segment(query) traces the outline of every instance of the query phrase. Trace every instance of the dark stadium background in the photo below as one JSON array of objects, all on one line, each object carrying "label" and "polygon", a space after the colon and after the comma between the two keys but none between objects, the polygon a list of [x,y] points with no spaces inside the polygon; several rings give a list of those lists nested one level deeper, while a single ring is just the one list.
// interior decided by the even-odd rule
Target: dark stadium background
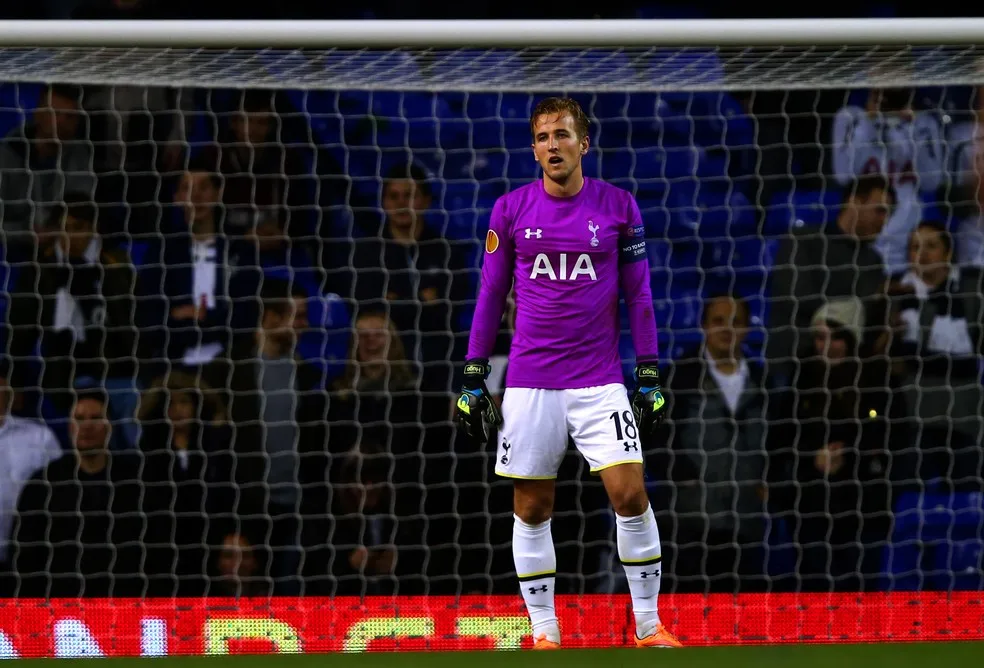
[{"label": "dark stadium background", "polygon": [[[474,19],[571,18],[749,18],[916,17],[982,16],[982,8],[974,3],[943,1],[931,3],[856,2],[832,7],[825,3],[803,3],[801,7],[760,2],[637,2],[614,0],[602,3],[532,3],[513,0],[475,0],[465,3],[448,0],[380,0],[360,3],[316,2],[309,0],[285,0],[252,3],[182,0],[149,0],[146,7],[132,13],[129,18],[164,19],[425,19],[451,18]],[[0,6],[0,19],[55,19],[84,18],[124,18],[104,9],[112,0],[40,0],[36,2],[9,1]]]}]

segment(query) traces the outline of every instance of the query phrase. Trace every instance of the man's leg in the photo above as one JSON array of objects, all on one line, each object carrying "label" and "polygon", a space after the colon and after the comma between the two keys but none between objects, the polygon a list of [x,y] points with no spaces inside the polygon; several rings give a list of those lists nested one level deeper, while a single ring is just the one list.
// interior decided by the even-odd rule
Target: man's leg
[{"label": "man's leg", "polygon": [[540,650],[559,647],[560,636],[554,603],[556,572],[556,555],[551,533],[550,520],[554,504],[555,478],[568,444],[566,421],[561,392],[554,390],[507,388],[502,403],[504,424],[500,435],[495,470],[498,475],[514,479],[514,519],[512,551],[521,591],[530,616],[535,646]]},{"label": "man's leg", "polygon": [[616,515],[617,545],[619,557],[625,571],[632,599],[637,638],[645,638],[654,634],[659,626],[658,603],[662,572],[660,537],[654,514],[649,502],[644,483],[642,464],[625,463],[601,470],[600,474]]},{"label": "man's leg", "polygon": [[660,536],[644,484],[641,445],[625,387],[618,383],[604,386],[565,391],[565,402],[572,435],[578,449],[587,461],[592,472],[600,475],[616,515],[618,553],[626,574],[633,603],[638,645],[650,647],[676,647],[681,645],[660,623],[657,606],[662,574]]},{"label": "man's leg", "polygon": [[554,601],[556,573],[556,557],[550,524],[554,500],[555,480],[516,480],[514,482],[514,508],[513,549],[514,561],[521,590],[531,621],[534,641],[543,637],[551,643],[560,643],[560,634]]}]

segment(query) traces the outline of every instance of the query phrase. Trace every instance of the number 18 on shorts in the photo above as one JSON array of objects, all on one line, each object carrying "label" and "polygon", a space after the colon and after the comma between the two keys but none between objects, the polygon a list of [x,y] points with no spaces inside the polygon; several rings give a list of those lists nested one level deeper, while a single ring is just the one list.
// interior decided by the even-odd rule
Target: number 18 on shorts
[{"label": "number 18 on shorts", "polygon": [[567,449],[569,436],[573,438],[576,447],[589,464],[592,473],[623,463],[642,463],[642,454],[637,431],[625,386],[617,383],[603,386],[565,390],[522,388],[506,388],[502,408],[504,423],[499,436],[495,473],[504,477],[523,479],[555,479]]}]

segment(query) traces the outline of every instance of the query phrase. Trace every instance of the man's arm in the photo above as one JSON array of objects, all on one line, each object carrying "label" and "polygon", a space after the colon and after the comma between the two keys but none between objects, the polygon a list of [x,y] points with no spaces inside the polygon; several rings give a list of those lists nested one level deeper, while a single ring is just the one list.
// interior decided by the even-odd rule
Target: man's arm
[{"label": "man's arm", "polygon": [[915,169],[918,179],[918,189],[923,192],[932,193],[938,190],[944,179],[946,166],[946,157],[942,132],[938,119],[933,114],[923,112],[916,115],[913,125],[913,138],[915,146]]},{"label": "man's arm", "polygon": [[848,106],[840,109],[835,116],[833,128],[833,176],[840,185],[846,185],[859,175],[866,171],[866,164],[872,159],[877,160],[882,147],[877,144],[880,140],[880,131],[875,122],[860,107]]},{"label": "man's arm", "polygon": [[770,317],[766,343],[766,356],[770,363],[782,365],[789,362],[795,347],[796,336],[793,319],[795,304],[793,292],[796,279],[796,269],[794,261],[797,240],[792,234],[788,234],[781,240],[771,273]]},{"label": "man's arm", "polygon": [[485,244],[485,256],[482,268],[480,288],[470,334],[467,359],[487,359],[492,353],[506,303],[507,296],[512,286],[515,254],[510,231],[511,223],[503,209],[503,201],[500,197],[493,208],[490,225]]},{"label": "man's arm", "polygon": [[10,295],[7,322],[9,329],[9,354],[13,362],[13,378],[8,379],[14,387],[25,388],[33,384],[28,382],[29,361],[35,358],[35,350],[42,336],[41,311],[43,298],[38,284],[40,273],[33,263],[22,266],[14,292]]},{"label": "man's arm", "polygon": [[45,597],[49,578],[46,572],[50,566],[51,550],[49,523],[51,516],[46,503],[50,483],[47,479],[45,467],[34,474],[21,491],[18,501],[11,538],[10,558],[14,571],[21,578],[17,594],[23,597]]},{"label": "man's arm", "polygon": [[629,199],[628,221],[621,240],[619,263],[619,275],[620,285],[628,310],[631,333],[636,354],[637,362],[655,362],[658,358],[658,341],[651,288],[651,277],[644,228],[638,206],[634,199]]}]

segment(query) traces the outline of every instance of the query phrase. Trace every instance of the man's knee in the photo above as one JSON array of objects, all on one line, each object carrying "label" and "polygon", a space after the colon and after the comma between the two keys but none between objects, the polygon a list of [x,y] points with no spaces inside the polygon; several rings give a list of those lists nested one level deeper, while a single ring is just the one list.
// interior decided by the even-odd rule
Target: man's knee
[{"label": "man's knee", "polygon": [[527,524],[538,525],[551,518],[554,502],[554,490],[555,482],[551,480],[516,480],[514,484],[514,514]]},{"label": "man's knee", "polygon": [[650,505],[641,469],[631,466],[620,466],[604,471],[602,475],[608,495],[615,513],[623,517],[634,517],[643,514]]},{"label": "man's knee", "polygon": [[633,487],[622,488],[610,495],[613,508],[616,514],[625,517],[635,517],[645,513],[650,504],[644,487]]}]

